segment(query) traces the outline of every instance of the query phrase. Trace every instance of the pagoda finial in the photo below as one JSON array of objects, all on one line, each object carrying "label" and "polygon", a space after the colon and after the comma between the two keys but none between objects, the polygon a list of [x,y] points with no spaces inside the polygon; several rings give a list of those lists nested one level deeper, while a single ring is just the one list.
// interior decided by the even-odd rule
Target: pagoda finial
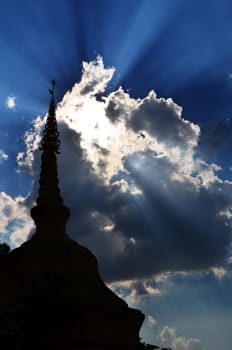
[{"label": "pagoda finial", "polygon": [[54,95],[54,90],[56,83],[54,78],[51,82],[52,86],[51,90],[50,88],[48,89],[51,95]]},{"label": "pagoda finial", "polygon": [[50,105],[49,108],[48,115],[45,127],[43,134],[43,137],[41,141],[40,148],[42,150],[48,149],[53,150],[56,154],[60,153],[60,143],[59,134],[57,126],[56,116],[55,109],[56,109],[54,95],[55,81],[54,79],[51,81],[52,87],[48,89],[48,90],[51,95]]}]

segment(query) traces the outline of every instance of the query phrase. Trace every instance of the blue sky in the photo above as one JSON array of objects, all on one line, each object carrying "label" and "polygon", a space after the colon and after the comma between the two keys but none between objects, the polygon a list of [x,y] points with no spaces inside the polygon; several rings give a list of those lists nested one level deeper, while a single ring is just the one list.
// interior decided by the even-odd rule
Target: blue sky
[{"label": "blue sky", "polygon": [[[98,257],[103,276],[131,305],[141,308],[148,317],[142,333],[146,341],[186,350],[215,350],[220,347],[229,350],[232,339],[229,329],[232,320],[231,287],[231,245],[232,163],[231,159],[232,141],[232,40],[232,3],[228,0],[195,1],[173,0],[67,0],[3,1],[0,6],[0,50],[1,54],[0,77],[0,190],[1,230],[2,238],[14,246],[25,239],[32,229],[32,224],[27,224],[28,209],[37,195],[34,183],[39,171],[39,157],[36,146],[48,105],[47,89],[52,78],[57,80],[56,99],[61,102],[59,116],[63,149],[60,160],[61,185],[65,201],[74,213],[69,224],[70,235],[90,247]],[[106,254],[107,248],[111,257]]]}]

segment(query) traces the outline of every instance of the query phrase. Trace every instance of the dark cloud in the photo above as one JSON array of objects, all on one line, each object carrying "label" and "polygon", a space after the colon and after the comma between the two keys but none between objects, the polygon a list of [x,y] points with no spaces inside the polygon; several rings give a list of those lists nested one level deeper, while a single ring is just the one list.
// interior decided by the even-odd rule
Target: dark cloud
[{"label": "dark cloud", "polygon": [[[127,107],[126,100],[129,100],[129,95],[125,93],[121,87],[119,89],[113,92],[105,99],[106,101],[106,105],[105,109],[107,117],[114,123],[122,117],[125,118],[127,115]],[[129,107],[128,105],[129,109],[130,111],[130,105]]]},{"label": "dark cloud", "polygon": [[[103,180],[94,171],[90,162],[86,160],[85,152],[80,148],[80,135],[69,129],[67,125],[61,124],[62,151],[59,161],[60,184],[65,202],[70,208],[72,213],[67,230],[69,235],[94,251],[98,258],[102,273],[107,280],[117,280],[133,278],[145,278],[165,271],[192,270],[201,270],[216,266],[224,261],[230,240],[230,227],[225,225],[225,217],[217,214],[228,206],[230,198],[226,193],[231,190],[229,184],[214,183],[207,188],[197,188],[189,179],[180,181],[172,179],[177,167],[166,158],[153,158],[151,152],[137,153],[128,156],[123,159],[126,172],[119,172],[114,181],[129,180],[143,192],[134,194],[129,191],[122,191],[120,187],[112,184],[107,187]],[[108,232],[105,228],[113,224],[112,228]]]},{"label": "dark cloud", "polygon": [[[206,190],[202,189],[198,191],[192,190],[186,184],[171,180],[169,169],[162,159],[155,159],[152,165],[150,159],[146,159],[141,166],[144,172],[133,171],[133,176],[144,192],[142,196],[138,195],[129,197],[118,193],[122,201],[116,212],[114,219],[116,231],[123,232],[128,241],[131,237],[135,237],[135,244],[127,245],[125,251],[119,254],[117,262],[121,276],[127,277],[142,277],[169,270],[201,270],[220,263],[225,258],[230,240],[230,228],[225,225],[225,218],[216,214],[228,204],[229,198],[225,199],[225,193],[221,193],[216,186]],[[148,177],[143,175],[148,173]]]},{"label": "dark cloud", "polygon": [[137,132],[145,131],[160,142],[170,146],[188,144],[192,145],[197,143],[199,128],[198,126],[188,121],[181,118],[182,108],[173,102],[172,98],[166,99],[157,97],[154,91],[151,91],[148,96],[141,100],[140,99],[136,100],[131,99],[127,93],[126,93],[120,88],[115,92],[111,93],[107,99],[106,97],[106,114],[111,121],[115,122],[121,119],[125,119],[128,127]]},{"label": "dark cloud", "polygon": [[188,143],[188,140],[193,140],[197,137],[197,132],[196,126],[194,129],[194,125],[187,121],[185,121],[180,117],[181,113],[181,108],[174,103],[171,99],[157,99],[155,93],[151,92],[148,96],[139,103],[137,107],[133,109],[130,120],[127,124],[135,131],[146,130],[150,134],[158,139],[159,142],[173,142],[177,144],[184,143]]}]

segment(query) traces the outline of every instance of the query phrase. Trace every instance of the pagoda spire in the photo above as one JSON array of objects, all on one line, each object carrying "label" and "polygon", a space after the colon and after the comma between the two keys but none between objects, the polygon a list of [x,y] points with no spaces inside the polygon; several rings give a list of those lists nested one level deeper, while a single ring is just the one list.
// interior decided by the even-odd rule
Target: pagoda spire
[{"label": "pagoda spire", "polygon": [[40,150],[42,150],[41,161],[41,168],[39,184],[39,193],[36,201],[37,205],[31,210],[31,215],[37,227],[38,231],[46,225],[47,228],[49,223],[60,230],[64,230],[65,225],[70,213],[69,209],[63,205],[63,200],[60,193],[58,176],[57,165],[57,157],[56,155],[60,153],[60,142],[55,110],[56,108],[54,94],[55,84],[55,80],[52,80],[52,86],[49,92],[51,96],[49,109],[43,135],[40,146]]}]

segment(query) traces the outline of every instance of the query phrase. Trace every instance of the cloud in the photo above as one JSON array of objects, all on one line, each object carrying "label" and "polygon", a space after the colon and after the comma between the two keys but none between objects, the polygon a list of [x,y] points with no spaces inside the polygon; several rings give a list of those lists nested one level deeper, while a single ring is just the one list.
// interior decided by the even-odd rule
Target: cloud
[{"label": "cloud", "polygon": [[[120,296],[131,306],[137,307],[138,302],[149,300],[149,298],[153,296],[157,296],[161,295],[161,291],[152,284],[154,284],[152,280],[131,279],[131,280],[122,281],[110,283],[107,285],[111,288],[110,289],[114,290],[116,294]],[[150,324],[150,326],[152,322],[151,315],[149,320]],[[153,325],[154,323],[155,325],[155,319],[154,321]]]},{"label": "cloud", "polygon": [[24,152],[19,152],[17,156],[17,161],[18,167],[17,171],[23,173],[28,173],[34,176],[38,176],[39,172],[40,160],[39,149],[39,145],[42,135],[42,130],[45,124],[45,118],[43,119],[39,116],[33,120],[32,124],[32,128],[25,132],[24,137],[24,139],[26,147],[26,151]]},{"label": "cloud", "polygon": [[111,93],[108,98],[105,99],[107,105],[106,110],[107,116],[114,122],[120,119],[125,119],[128,127],[137,132],[145,131],[159,142],[166,145],[175,146],[182,144],[186,145],[195,146],[197,143],[200,129],[198,125],[192,123],[181,118],[182,108],[175,103],[171,98],[166,99],[157,97],[156,93],[152,91],[143,99],[137,99],[137,100],[130,98],[129,94],[124,92],[122,88],[120,88],[115,92]]},{"label": "cloud", "polygon": [[177,336],[176,333],[176,329],[172,327],[164,326],[161,330],[159,334],[159,337],[163,347],[169,347],[173,350],[204,350],[204,348],[200,340],[192,338],[187,339],[187,338],[181,336]]},{"label": "cloud", "polygon": [[221,268],[217,267],[219,268],[213,268],[211,269],[216,278],[220,279],[219,280],[226,276],[227,274],[227,272],[225,268],[219,267]]},{"label": "cloud", "polygon": [[152,315],[148,315],[147,318],[147,322],[149,326],[149,327],[153,327],[157,325],[157,323],[158,323]]},{"label": "cloud", "polygon": [[7,160],[8,158],[8,154],[7,154],[2,150],[0,148],[0,163],[2,163],[2,162]]},{"label": "cloud", "polygon": [[81,82],[78,86],[78,88],[80,95],[85,95],[83,96],[91,95],[93,96],[99,93],[104,92],[108,82],[111,80],[115,70],[114,68],[105,68],[104,65],[102,57],[98,56],[96,60],[88,63],[83,61],[82,80]]},{"label": "cloud", "polygon": [[14,109],[16,105],[16,98],[13,94],[9,96],[8,96],[5,102],[6,103],[6,107],[9,109]]},{"label": "cloud", "polygon": [[4,192],[0,192],[0,234],[3,241],[6,241],[13,247],[17,246],[24,242],[34,226],[32,221],[29,217],[29,214],[26,206],[25,205],[25,199],[21,196],[13,198]]},{"label": "cloud", "polygon": [[[132,298],[152,293],[147,281],[155,275],[163,273],[181,271],[201,271],[220,267],[228,257],[231,235],[231,206],[232,184],[228,181],[223,181],[218,174],[220,169],[217,164],[208,163],[197,153],[200,131],[199,126],[182,118],[181,113],[182,109],[170,99],[158,98],[153,90],[144,99],[134,99],[121,88],[101,99],[95,95],[104,92],[114,72],[114,68],[105,68],[102,59],[98,57],[95,62],[83,63],[83,73],[81,81],[65,94],[57,109],[57,115],[61,140],[61,154],[58,158],[60,185],[65,202],[72,214],[68,224],[67,231],[72,238],[87,246],[97,255],[102,274],[108,282],[133,280],[128,295]],[[25,134],[26,151],[18,154],[19,170],[39,176],[40,156],[38,145],[45,118],[37,117],[34,122],[33,128]],[[29,210],[37,195],[38,184],[35,183],[32,193],[24,202]]]}]

